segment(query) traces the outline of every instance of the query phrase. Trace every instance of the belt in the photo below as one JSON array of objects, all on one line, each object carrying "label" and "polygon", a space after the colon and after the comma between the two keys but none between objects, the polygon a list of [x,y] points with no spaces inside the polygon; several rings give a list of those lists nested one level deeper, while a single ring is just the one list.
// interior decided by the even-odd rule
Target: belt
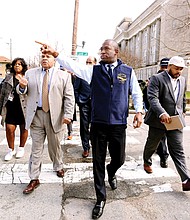
[{"label": "belt", "polygon": [[37,105],[37,110],[42,110],[42,107],[38,107]]}]

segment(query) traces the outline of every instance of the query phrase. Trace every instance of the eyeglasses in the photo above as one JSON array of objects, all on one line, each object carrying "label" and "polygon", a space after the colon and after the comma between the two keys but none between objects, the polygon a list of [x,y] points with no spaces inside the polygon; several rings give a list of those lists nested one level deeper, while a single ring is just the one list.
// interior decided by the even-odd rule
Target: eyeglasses
[{"label": "eyeglasses", "polygon": [[92,62],[88,62],[87,60],[86,64],[92,64]]}]

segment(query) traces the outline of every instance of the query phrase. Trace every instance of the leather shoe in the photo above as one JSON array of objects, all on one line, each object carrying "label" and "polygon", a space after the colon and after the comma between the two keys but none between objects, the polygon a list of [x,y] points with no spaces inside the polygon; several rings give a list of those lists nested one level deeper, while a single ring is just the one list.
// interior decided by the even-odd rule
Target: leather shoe
[{"label": "leather shoe", "polygon": [[160,166],[163,168],[167,168],[168,166],[167,160],[160,160]]},{"label": "leather shoe", "polygon": [[146,164],[144,164],[144,170],[149,174],[151,174],[153,172],[151,166],[150,166]]},{"label": "leather shoe", "polygon": [[72,140],[72,136],[71,135],[67,137],[67,140]]},{"label": "leather shoe", "polygon": [[83,151],[82,156],[84,158],[88,157],[89,155],[89,151],[87,150],[88,151]]},{"label": "leather shoe", "polygon": [[96,203],[93,209],[92,214],[92,219],[98,219],[100,216],[101,218],[101,216],[103,213],[103,211],[106,201],[99,201],[101,202],[96,202]]},{"label": "leather shoe", "polygon": [[112,189],[113,190],[117,189],[117,180],[115,175],[112,177],[109,176],[109,166],[108,168],[109,165],[106,166],[106,167],[108,175],[108,181],[110,185],[110,186]]},{"label": "leather shoe", "polygon": [[58,171],[57,172],[57,176],[61,178],[65,177],[64,176],[64,170],[62,169]]},{"label": "leather shoe", "polygon": [[108,181],[110,185],[110,186],[112,189],[113,190],[117,189],[117,180],[116,176],[115,176],[111,178],[109,177],[108,176]]},{"label": "leather shoe", "polygon": [[23,194],[29,194],[35,190],[33,189],[36,189],[40,184],[39,180],[37,179],[35,180],[31,180],[27,187],[26,188],[23,192]]},{"label": "leather shoe", "polygon": [[183,191],[190,191],[190,179],[188,179],[186,183],[182,183],[182,187]]}]

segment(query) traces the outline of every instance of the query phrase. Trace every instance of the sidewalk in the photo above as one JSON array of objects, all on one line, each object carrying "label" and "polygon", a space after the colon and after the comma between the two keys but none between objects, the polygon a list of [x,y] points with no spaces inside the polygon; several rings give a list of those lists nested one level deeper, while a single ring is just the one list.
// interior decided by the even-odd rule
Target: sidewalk
[{"label": "sidewalk", "polygon": [[[43,159],[42,172],[40,178],[41,185],[30,195],[23,195],[22,191],[26,186],[29,181],[28,174],[28,162],[31,146],[31,140],[29,137],[26,147],[26,155],[20,160],[15,159],[9,162],[3,160],[6,150],[6,144],[4,128],[0,128],[1,141],[0,144],[0,196],[1,200],[0,207],[0,219],[7,220],[34,220],[90,220],[92,210],[96,201],[93,182],[92,163],[92,156],[90,151],[90,157],[85,159],[81,157],[82,149],[79,134],[79,119],[73,123],[74,132],[72,141],[66,140],[66,133],[62,143],[63,145],[65,177],[61,179],[57,177],[55,172],[52,171],[52,164],[49,158],[48,153],[47,146],[45,146]],[[148,128],[144,123],[140,129],[133,129],[132,123],[134,115],[129,113],[126,143],[126,160],[124,165],[117,171],[118,185],[118,189],[114,191],[111,190],[107,181],[107,173],[106,178],[107,200],[103,216],[99,219],[104,220],[114,219],[119,220],[146,220],[161,219],[172,220],[181,219],[186,220],[190,219],[190,213],[189,209],[190,203],[190,193],[181,192],[181,183],[172,162],[171,157],[169,160],[169,168],[165,169],[159,167],[159,158],[155,154],[153,158],[153,174],[146,174],[143,169],[142,162],[142,155],[144,143],[148,132]],[[184,145],[186,153],[187,162],[187,166],[190,167],[190,151],[189,149],[190,137],[189,133],[190,129],[190,117],[186,116],[187,126],[184,130]],[[19,136],[17,131],[17,142],[18,144]],[[108,163],[110,159],[108,153],[107,158]],[[168,207],[170,207],[170,211],[168,213]],[[8,182],[5,182],[6,178]]]}]

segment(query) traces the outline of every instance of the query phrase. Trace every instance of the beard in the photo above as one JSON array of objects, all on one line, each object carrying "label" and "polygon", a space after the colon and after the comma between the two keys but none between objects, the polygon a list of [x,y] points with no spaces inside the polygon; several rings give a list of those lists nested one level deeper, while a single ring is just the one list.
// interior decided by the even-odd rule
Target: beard
[{"label": "beard", "polygon": [[169,68],[168,72],[170,76],[174,79],[178,78],[180,75],[179,73],[173,74],[172,70],[170,69]]}]

